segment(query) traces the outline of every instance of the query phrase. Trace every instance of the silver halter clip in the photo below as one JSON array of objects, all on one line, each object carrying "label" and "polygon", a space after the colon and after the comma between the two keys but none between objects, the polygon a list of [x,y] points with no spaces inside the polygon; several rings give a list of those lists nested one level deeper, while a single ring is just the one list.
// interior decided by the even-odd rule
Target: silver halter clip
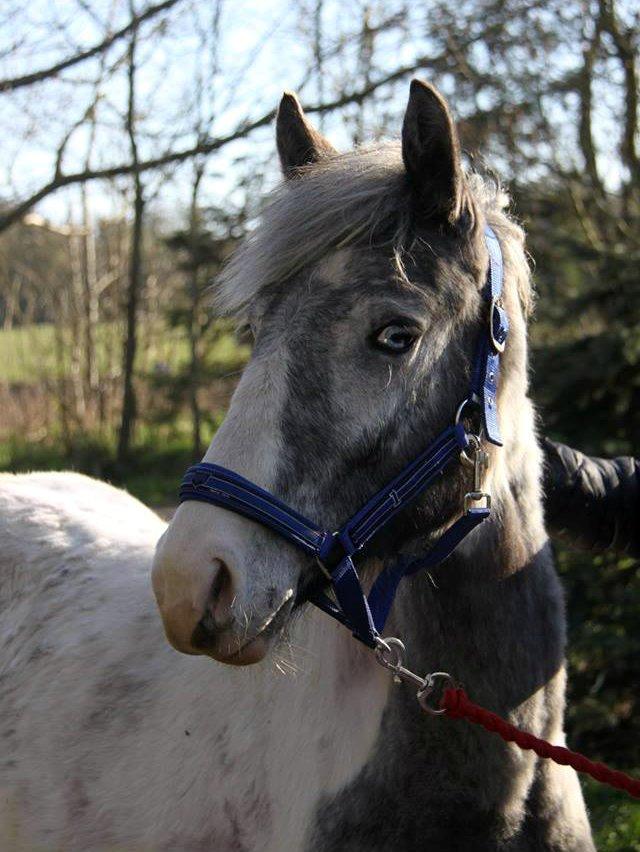
[{"label": "silver halter clip", "polygon": [[421,677],[405,667],[406,648],[400,639],[393,637],[382,638],[378,637],[376,641],[375,656],[378,663],[393,673],[393,678],[395,683],[407,682],[417,687],[417,700],[424,711],[432,715],[441,715],[446,711],[428,702],[440,682],[440,691],[455,684],[452,678],[447,672],[433,672]]},{"label": "silver halter clip", "polygon": [[466,514],[471,508],[491,508],[491,495],[482,488],[489,465],[489,454],[482,448],[481,439],[475,435],[469,435],[469,441],[470,447],[460,453],[460,459],[463,465],[473,469],[473,489],[466,493],[464,499],[464,510]]}]

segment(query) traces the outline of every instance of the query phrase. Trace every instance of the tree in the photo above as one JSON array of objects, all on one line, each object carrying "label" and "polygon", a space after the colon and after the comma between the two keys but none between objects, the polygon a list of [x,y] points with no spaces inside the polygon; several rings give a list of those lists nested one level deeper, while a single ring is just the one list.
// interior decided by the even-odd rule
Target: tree
[{"label": "tree", "polygon": [[[143,220],[145,204],[144,190],[139,165],[136,105],[137,65],[137,38],[139,22],[131,30],[128,55],[128,101],[126,119],[126,129],[130,147],[134,193],[129,272],[126,306],[126,332],[123,359],[123,391],[122,412],[118,440],[117,461],[120,466],[124,465],[128,459],[132,434],[137,413],[134,380],[134,370],[138,341],[138,313],[143,283]],[[131,19],[136,20],[134,0],[130,0]]]},{"label": "tree", "polygon": [[[186,230],[174,232],[167,240],[168,246],[177,253],[179,266],[184,276],[183,289],[176,293],[168,314],[170,327],[185,329],[189,350],[189,357],[183,369],[162,379],[162,385],[170,390],[172,405],[169,409],[169,416],[174,417],[186,397],[191,417],[192,457],[199,460],[203,452],[203,415],[199,399],[201,391],[208,383],[220,377],[217,368],[208,366],[205,352],[212,349],[227,325],[218,321],[207,307],[206,298],[210,282],[220,270],[237,242],[246,231],[247,209],[228,212],[218,208],[203,210],[196,206],[197,186],[194,182],[193,201]],[[238,351],[237,366],[242,366],[243,354]]]}]

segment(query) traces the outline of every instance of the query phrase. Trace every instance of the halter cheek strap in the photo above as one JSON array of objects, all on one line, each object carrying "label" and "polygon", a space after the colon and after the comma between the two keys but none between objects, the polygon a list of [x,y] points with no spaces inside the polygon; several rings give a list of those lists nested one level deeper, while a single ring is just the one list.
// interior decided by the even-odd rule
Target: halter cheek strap
[{"label": "halter cheek strap", "polygon": [[[486,456],[478,437],[467,433],[461,421],[462,412],[469,405],[479,408],[486,439],[497,446],[502,444],[497,418],[496,401],[501,356],[508,333],[508,320],[501,303],[503,273],[502,254],[495,233],[488,226],[485,233],[490,262],[482,297],[487,306],[487,319],[476,348],[469,396],[458,409],[455,424],[442,431],[428,448],[411,462],[389,483],[374,495],[363,507],[335,532],[323,528],[294,510],[273,495],[236,473],[218,465],[202,463],[189,468],[180,488],[180,503],[190,500],[205,502],[233,511],[265,526],[319,561],[331,585],[335,602],[322,590],[312,590],[308,600],[350,629],[355,637],[374,648],[392,605],[399,583],[403,577],[437,565],[447,558],[464,538],[490,514],[490,497],[480,490]],[[384,568],[374,583],[367,597],[363,591],[353,559],[391,519],[408,506],[437,480],[451,464],[461,458],[474,467],[474,488],[465,499],[464,512],[440,537],[428,553],[416,560],[402,559]]]},{"label": "halter cheek strap", "polygon": [[500,356],[504,351],[509,328],[508,318],[502,303],[503,279],[503,257],[498,240],[492,229],[487,226],[485,230],[485,240],[489,255],[489,270],[483,290],[483,299],[489,306],[487,327],[478,342],[471,384],[471,398],[479,402],[481,410],[484,430],[487,440],[498,446],[503,446],[499,428],[497,408],[497,394],[500,372]]}]

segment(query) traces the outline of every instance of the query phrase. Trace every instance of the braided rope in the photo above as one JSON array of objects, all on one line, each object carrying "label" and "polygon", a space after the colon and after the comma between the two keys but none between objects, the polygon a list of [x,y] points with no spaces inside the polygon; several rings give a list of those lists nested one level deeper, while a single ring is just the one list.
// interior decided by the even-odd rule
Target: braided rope
[{"label": "braided rope", "polygon": [[580,753],[552,744],[514,726],[499,716],[472,702],[461,688],[450,688],[445,690],[440,706],[451,719],[464,719],[482,726],[487,730],[498,734],[503,740],[514,743],[524,750],[532,750],[541,757],[550,759],[558,764],[572,766],[576,771],[588,774],[599,782],[623,791],[635,798],[640,798],[640,779],[636,779],[620,771],[614,770],[599,762],[593,762]]}]

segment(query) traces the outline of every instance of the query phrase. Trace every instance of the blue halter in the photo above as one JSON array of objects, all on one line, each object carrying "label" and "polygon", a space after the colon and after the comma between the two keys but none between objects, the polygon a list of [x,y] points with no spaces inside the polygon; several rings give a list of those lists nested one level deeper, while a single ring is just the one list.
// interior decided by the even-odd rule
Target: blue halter
[{"label": "blue halter", "polygon": [[[461,421],[462,412],[469,404],[479,408],[484,436],[494,445],[502,446],[497,416],[496,397],[499,379],[500,361],[508,333],[508,318],[502,305],[503,269],[502,253],[495,233],[487,225],[485,235],[490,261],[482,296],[488,308],[488,318],[477,345],[469,395],[459,407],[454,424],[443,431],[430,445],[335,532],[323,528],[294,510],[268,492],[236,473],[218,465],[202,463],[190,467],[182,480],[180,502],[191,500],[206,502],[240,514],[267,527],[318,560],[333,590],[335,602],[322,590],[314,590],[307,596],[311,602],[350,629],[355,637],[370,647],[375,647],[388,615],[401,579],[420,570],[436,566],[449,556],[463,539],[490,514],[490,497],[479,489],[485,454],[482,450],[479,437],[467,433]],[[444,532],[426,555],[414,560],[402,559],[384,568],[375,581],[367,598],[362,588],[353,559],[387,523],[434,483],[451,463],[461,458],[472,464],[475,470],[474,489],[466,496],[463,514]]]}]

